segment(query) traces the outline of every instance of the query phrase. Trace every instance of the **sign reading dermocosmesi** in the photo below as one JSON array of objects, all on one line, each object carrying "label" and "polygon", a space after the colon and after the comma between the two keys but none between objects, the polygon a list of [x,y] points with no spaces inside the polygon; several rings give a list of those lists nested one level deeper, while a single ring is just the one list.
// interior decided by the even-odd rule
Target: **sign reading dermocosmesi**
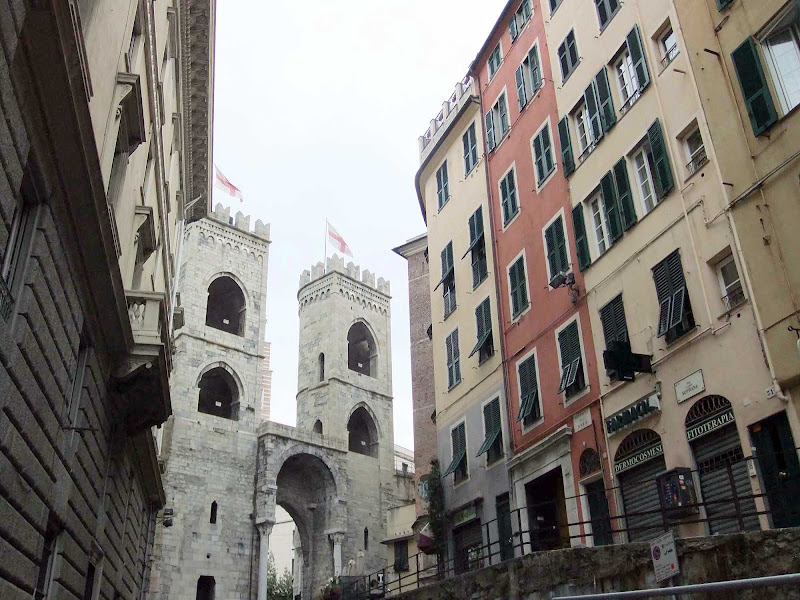
[{"label": "sign reading dermocosmesi", "polygon": [[651,459],[663,454],[663,447],[660,442],[623,460],[615,462],[614,467],[614,473],[617,474],[632,468]]}]

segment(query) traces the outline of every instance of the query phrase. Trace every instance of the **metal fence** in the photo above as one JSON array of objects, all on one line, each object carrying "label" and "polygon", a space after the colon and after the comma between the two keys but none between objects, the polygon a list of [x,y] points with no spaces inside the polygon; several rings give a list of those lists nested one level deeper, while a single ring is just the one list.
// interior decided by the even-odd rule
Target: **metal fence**
[{"label": "metal fence", "polygon": [[[362,600],[387,597],[531,553],[581,546],[628,543],[632,540],[645,541],[678,527],[696,527],[691,535],[707,535],[714,531],[735,532],[800,525],[800,468],[796,450],[788,452],[718,461],[687,472],[696,484],[712,473],[728,482],[725,491],[717,484],[713,498],[701,500],[702,489],[697,485],[697,500],[683,504],[678,508],[665,505],[663,494],[658,494],[660,507],[656,510],[624,512],[621,487],[605,487],[604,493],[610,511],[607,516],[577,520],[562,518],[557,526],[540,528],[536,519],[537,509],[552,505],[554,501],[518,508],[481,524],[482,540],[480,544],[458,547],[448,543],[441,546],[437,561],[422,553],[411,556],[397,571],[393,565],[364,576],[349,577],[342,581],[343,600]],[[741,481],[737,487],[736,473],[744,466],[752,476],[754,469],[761,473],[761,493],[753,493],[750,488],[743,494]],[[566,518],[569,503],[577,504],[585,515],[589,494],[564,497],[559,514]],[[625,485],[657,485],[656,479],[629,481]]]}]

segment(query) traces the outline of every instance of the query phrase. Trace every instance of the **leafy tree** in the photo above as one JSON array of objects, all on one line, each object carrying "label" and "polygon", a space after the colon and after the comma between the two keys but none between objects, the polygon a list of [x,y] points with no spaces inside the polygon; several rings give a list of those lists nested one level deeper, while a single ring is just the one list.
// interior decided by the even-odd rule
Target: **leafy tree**
[{"label": "leafy tree", "polygon": [[293,578],[287,567],[284,569],[283,573],[278,577],[273,554],[269,553],[267,572],[267,600],[293,600]]},{"label": "leafy tree", "polygon": [[428,507],[428,515],[431,529],[437,549],[436,553],[438,562],[439,571],[441,575],[446,560],[447,526],[447,515],[445,506],[444,491],[442,483],[439,463],[437,459],[431,460],[431,468],[427,485]]}]

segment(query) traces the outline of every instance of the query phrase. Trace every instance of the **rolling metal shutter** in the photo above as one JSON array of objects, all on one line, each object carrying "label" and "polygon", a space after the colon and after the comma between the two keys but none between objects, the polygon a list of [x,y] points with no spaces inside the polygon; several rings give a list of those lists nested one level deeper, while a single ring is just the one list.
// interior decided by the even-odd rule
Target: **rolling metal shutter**
[{"label": "rolling metal shutter", "polygon": [[618,478],[622,491],[623,502],[629,541],[645,541],[656,537],[664,532],[664,528],[657,484],[655,480],[656,476],[665,471],[666,467],[664,456],[661,455],[641,465],[619,474]]},{"label": "rolling metal shutter", "polygon": [[[711,534],[721,534],[741,531],[740,523],[737,517],[734,497],[738,497],[741,514],[750,516],[743,517],[745,531],[759,530],[760,527],[753,498],[746,461],[741,460],[743,455],[737,430],[733,423],[691,442],[698,468],[702,495]],[[733,478],[733,487],[731,483],[731,474]]]}]

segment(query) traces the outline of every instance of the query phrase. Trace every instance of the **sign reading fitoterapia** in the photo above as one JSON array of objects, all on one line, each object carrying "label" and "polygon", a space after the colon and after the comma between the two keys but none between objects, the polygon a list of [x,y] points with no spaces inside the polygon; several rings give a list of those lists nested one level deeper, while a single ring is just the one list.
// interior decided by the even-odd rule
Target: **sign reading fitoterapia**
[{"label": "sign reading fitoterapia", "polygon": [[657,393],[653,393],[647,397],[641,399],[631,405],[607,418],[605,422],[608,435],[612,435],[645,417],[654,411],[660,410],[660,405]]},{"label": "sign reading fitoterapia", "polygon": [[728,409],[720,414],[697,425],[686,430],[687,438],[690,442],[729,424],[735,421],[732,409]]}]

